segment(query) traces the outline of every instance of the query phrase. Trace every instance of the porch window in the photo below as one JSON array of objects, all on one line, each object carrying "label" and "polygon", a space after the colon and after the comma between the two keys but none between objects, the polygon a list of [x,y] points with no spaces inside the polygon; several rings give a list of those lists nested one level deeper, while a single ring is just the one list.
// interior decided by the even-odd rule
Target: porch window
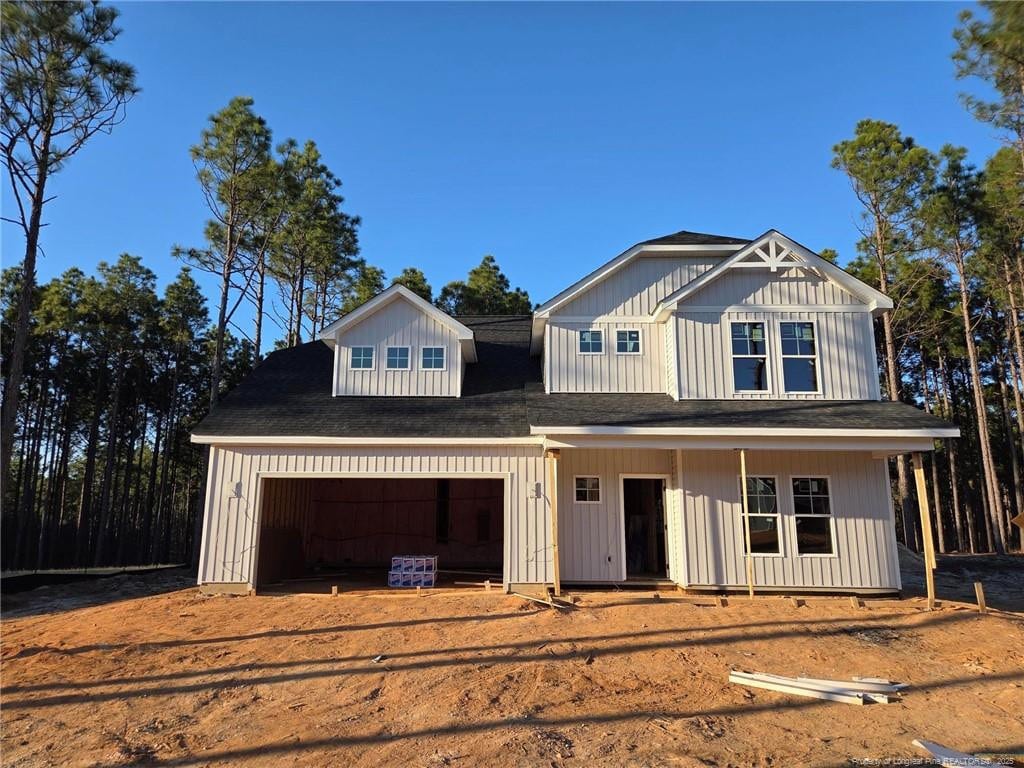
[{"label": "porch window", "polygon": [[410,351],[409,347],[388,347],[386,354],[386,365],[387,369],[398,370],[409,370],[409,355]]},{"label": "porch window", "polygon": [[817,392],[819,388],[817,377],[817,354],[815,324],[811,322],[781,322],[780,330],[784,388],[786,392]]},{"label": "porch window", "polygon": [[424,347],[422,350],[422,356],[421,365],[422,369],[431,370],[443,370],[445,367],[445,347]]},{"label": "porch window", "polygon": [[356,346],[351,348],[351,361],[350,365],[352,369],[359,369],[368,370],[374,368],[374,348],[371,346]]},{"label": "porch window", "polygon": [[603,330],[588,329],[579,331],[579,354],[603,354]]},{"label": "porch window", "polygon": [[640,330],[625,329],[627,330],[616,330],[616,354],[632,354],[637,355],[641,353]]},{"label": "porch window", "polygon": [[829,479],[824,477],[792,477],[793,500],[796,526],[797,553],[803,555],[807,554],[830,555],[834,554],[833,527],[830,498]]},{"label": "porch window", "polygon": [[599,503],[601,499],[600,478],[591,476],[577,476],[575,479],[575,501],[578,503]]},{"label": "porch window", "polygon": [[[746,480],[746,493],[750,532],[750,553],[755,554],[781,554],[779,531],[780,525],[780,516],[777,503],[777,495],[776,478],[748,476]],[[744,550],[746,554],[746,537],[744,532]]]},{"label": "porch window", "polygon": [[767,349],[764,322],[733,322],[731,326],[734,389],[738,392],[749,391],[764,391],[768,390],[767,365]]}]

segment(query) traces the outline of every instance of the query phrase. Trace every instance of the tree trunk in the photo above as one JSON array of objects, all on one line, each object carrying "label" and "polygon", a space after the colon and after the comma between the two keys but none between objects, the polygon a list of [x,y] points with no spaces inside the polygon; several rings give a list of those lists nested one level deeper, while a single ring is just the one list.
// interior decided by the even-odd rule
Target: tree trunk
[{"label": "tree trunk", "polygon": [[15,439],[14,435],[20,398],[36,283],[36,265],[42,212],[45,201],[45,189],[48,177],[49,152],[52,137],[49,129],[43,135],[28,224],[26,231],[25,253],[22,265],[22,282],[18,300],[18,308],[13,341],[10,353],[8,376],[5,381],[0,409],[0,483],[6,484],[9,477]]},{"label": "tree trunk", "polygon": [[977,431],[983,466],[985,494],[987,498],[987,519],[991,527],[992,545],[997,554],[1005,554],[1005,548],[1002,527],[1003,513],[998,480],[991,451],[986,406],[971,318],[967,281],[962,257],[958,257],[957,263],[961,309],[976,413]]},{"label": "tree trunk", "polygon": [[106,534],[111,514],[112,490],[116,460],[116,453],[120,424],[120,405],[124,375],[124,362],[119,359],[112,398],[107,440],[105,464],[100,486],[99,510],[100,514],[93,561],[93,565],[101,567],[106,551]]}]

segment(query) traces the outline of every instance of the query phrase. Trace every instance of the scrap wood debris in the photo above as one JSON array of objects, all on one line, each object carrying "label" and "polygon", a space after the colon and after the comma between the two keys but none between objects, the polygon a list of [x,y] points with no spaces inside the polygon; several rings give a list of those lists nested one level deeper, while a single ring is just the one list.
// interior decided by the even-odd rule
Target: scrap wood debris
[{"label": "scrap wood debris", "polygon": [[850,681],[823,679],[807,677],[788,677],[765,673],[731,670],[728,681],[737,684],[826,700],[861,705],[868,703],[889,703],[900,695],[906,684],[896,683],[879,678],[854,678]]},{"label": "scrap wood debris", "polygon": [[931,741],[915,739],[912,744],[930,755],[938,765],[945,766],[949,768],[968,766],[992,766],[993,762],[988,759],[953,750]]}]

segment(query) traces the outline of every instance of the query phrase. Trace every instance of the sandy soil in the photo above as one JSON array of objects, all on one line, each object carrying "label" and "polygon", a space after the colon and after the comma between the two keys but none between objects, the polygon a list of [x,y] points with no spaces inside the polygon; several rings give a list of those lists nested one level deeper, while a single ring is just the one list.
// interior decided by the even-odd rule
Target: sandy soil
[{"label": "sandy soil", "polygon": [[[401,766],[741,766],[848,765],[851,758],[917,757],[910,741],[918,736],[974,753],[1024,753],[1024,616],[998,612],[984,616],[953,603],[929,614],[920,599],[870,602],[859,610],[844,599],[809,599],[800,608],[783,598],[731,598],[725,608],[668,593],[581,592],[575,610],[559,613],[494,591],[456,590],[416,596],[405,593],[231,597],[203,597],[193,588],[165,591],[179,574],[150,575],[156,595],[138,598],[120,596],[117,584],[138,587],[138,577],[96,582],[111,603],[75,584],[87,607],[69,608],[66,594],[51,613],[38,612],[55,587],[7,613],[2,638],[2,763],[11,766],[204,765]],[[743,688],[726,682],[730,668],[830,677],[881,676],[911,684],[901,703],[860,707]]]}]

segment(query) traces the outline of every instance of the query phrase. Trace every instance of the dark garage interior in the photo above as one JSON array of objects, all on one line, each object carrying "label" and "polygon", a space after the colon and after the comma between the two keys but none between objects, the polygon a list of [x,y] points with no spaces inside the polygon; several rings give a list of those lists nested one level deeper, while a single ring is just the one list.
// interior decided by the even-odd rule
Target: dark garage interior
[{"label": "dark garage interior", "polygon": [[386,586],[385,576],[393,555],[437,555],[439,572],[454,571],[499,577],[502,571],[504,490],[502,479],[361,477],[357,478],[268,478],[264,480],[256,584],[260,586],[331,574],[337,582],[366,580]]}]

